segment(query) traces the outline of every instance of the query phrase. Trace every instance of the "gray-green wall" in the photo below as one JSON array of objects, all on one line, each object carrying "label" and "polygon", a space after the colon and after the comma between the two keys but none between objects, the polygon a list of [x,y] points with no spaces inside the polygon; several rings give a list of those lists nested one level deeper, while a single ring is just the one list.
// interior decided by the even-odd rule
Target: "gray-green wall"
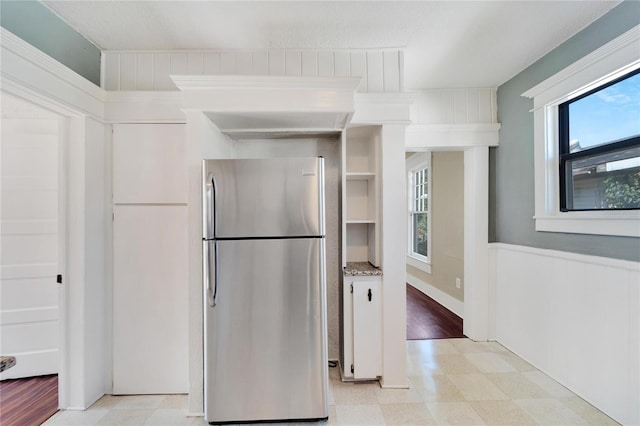
[{"label": "gray-green wall", "polygon": [[640,23],[640,2],[626,0],[598,20],[499,87],[497,92],[498,120],[501,124],[500,145],[490,153],[490,241],[636,261],[640,261],[640,238],[541,232],[535,232],[534,215],[534,131],[532,107],[533,100],[521,96],[522,93]]},{"label": "gray-green wall", "polygon": [[0,5],[0,25],[25,41],[58,61],[95,84],[100,86],[100,50],[45,7],[37,1],[27,0],[1,0]]}]

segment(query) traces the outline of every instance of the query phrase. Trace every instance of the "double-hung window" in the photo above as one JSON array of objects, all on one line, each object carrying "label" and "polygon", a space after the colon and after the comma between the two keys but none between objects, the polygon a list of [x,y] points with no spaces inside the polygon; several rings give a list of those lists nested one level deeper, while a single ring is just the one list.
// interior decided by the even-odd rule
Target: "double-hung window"
[{"label": "double-hung window", "polygon": [[408,210],[408,228],[409,232],[408,263],[429,272],[430,256],[431,228],[431,195],[430,197],[431,181],[430,153],[418,153],[409,158],[407,163],[408,167],[408,199],[409,203]]},{"label": "double-hung window", "polygon": [[589,91],[558,106],[559,121],[560,201],[560,208],[562,212],[588,210],[619,210],[640,208],[640,68]]},{"label": "double-hung window", "polygon": [[523,96],[533,99],[534,131],[535,231],[640,237],[640,49],[640,24],[525,92]]}]

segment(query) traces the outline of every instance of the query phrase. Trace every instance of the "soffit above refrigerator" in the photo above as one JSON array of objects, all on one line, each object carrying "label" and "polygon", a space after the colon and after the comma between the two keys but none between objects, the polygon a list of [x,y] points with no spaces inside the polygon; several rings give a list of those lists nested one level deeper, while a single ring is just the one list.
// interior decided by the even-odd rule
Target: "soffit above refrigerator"
[{"label": "soffit above refrigerator", "polygon": [[261,76],[198,76],[171,76],[177,86],[183,93],[183,108],[187,111],[201,111],[223,132],[235,138],[243,138],[249,136],[273,137],[273,134],[281,135],[334,135],[349,125],[355,109],[355,95],[361,79],[351,77],[337,78]]}]

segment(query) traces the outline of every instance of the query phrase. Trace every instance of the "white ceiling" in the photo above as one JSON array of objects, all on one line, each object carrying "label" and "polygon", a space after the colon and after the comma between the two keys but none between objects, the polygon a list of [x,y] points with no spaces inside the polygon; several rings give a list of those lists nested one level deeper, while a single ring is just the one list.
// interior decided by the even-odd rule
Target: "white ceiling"
[{"label": "white ceiling", "polygon": [[237,1],[43,1],[44,4],[102,50],[261,49],[265,48],[308,49],[405,48],[405,89],[460,87],[496,87],[509,79],[615,6],[621,1],[573,0],[569,1],[358,1]]}]

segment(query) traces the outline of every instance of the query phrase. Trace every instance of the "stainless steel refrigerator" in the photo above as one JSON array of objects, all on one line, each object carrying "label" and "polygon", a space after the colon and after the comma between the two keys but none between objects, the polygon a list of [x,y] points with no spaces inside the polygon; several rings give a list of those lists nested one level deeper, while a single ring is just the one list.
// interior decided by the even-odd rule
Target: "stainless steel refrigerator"
[{"label": "stainless steel refrigerator", "polygon": [[327,390],[328,384],[325,273],[324,163],[322,158],[286,158],[288,159],[203,160],[203,239],[205,383],[205,420],[215,424],[265,421],[318,420],[328,418]]}]

